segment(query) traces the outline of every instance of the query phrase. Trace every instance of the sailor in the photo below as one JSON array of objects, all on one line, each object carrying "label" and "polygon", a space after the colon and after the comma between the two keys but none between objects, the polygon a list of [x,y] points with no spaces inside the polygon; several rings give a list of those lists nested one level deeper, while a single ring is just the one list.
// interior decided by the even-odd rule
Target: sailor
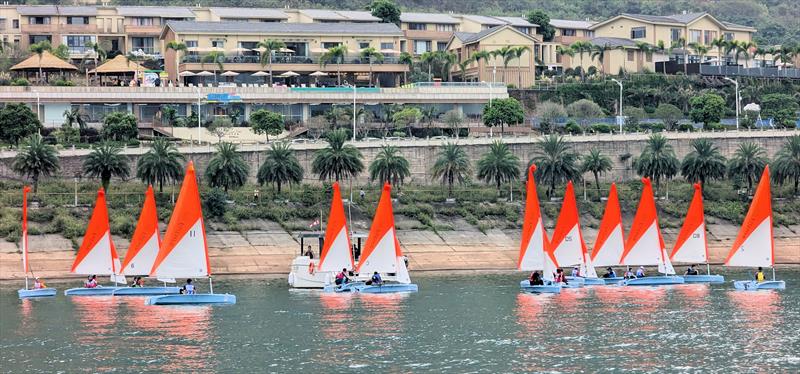
[{"label": "sailor", "polygon": [[377,271],[375,271],[371,278],[372,285],[378,285],[378,286],[382,285],[382,279],[380,275]]},{"label": "sailor", "polygon": [[139,281],[140,277],[136,276],[138,277],[134,277],[133,281],[130,286],[131,287],[139,287]]},{"label": "sailor", "polygon": [[765,277],[763,272],[763,268],[762,267],[758,267],[758,271],[755,274],[755,280],[760,283],[765,281]]},{"label": "sailor", "polygon": [[311,245],[308,245],[307,250],[304,255],[312,259],[314,258],[314,256]]},{"label": "sailor", "polygon": [[349,282],[349,279],[347,275],[347,269],[343,267],[342,271],[337,274],[335,280],[335,284],[337,285],[341,285],[345,284]]},{"label": "sailor", "polygon": [[180,292],[184,294],[190,295],[195,294],[195,289],[193,284],[192,283],[192,279],[187,279],[186,283],[183,287]]},{"label": "sailor", "polygon": [[580,277],[580,271],[578,266],[574,266],[572,270],[571,276],[574,277]]},{"label": "sailor", "polygon": [[37,289],[41,289],[46,288],[44,281],[37,277],[35,278],[34,287],[32,288]]},{"label": "sailor", "polygon": [[634,279],[638,277],[632,272],[632,270],[630,266],[629,266],[625,272],[623,277],[625,278],[623,279]]},{"label": "sailor", "polygon": [[96,279],[96,275],[90,275],[84,285],[85,288],[94,288],[98,287],[97,281]]},{"label": "sailor", "polygon": [[529,279],[530,285],[533,286],[540,285],[544,285],[544,283],[538,271],[534,271],[531,275]]},{"label": "sailor", "polygon": [[636,277],[639,278],[646,277],[645,270],[644,266],[640,266],[637,271],[636,273]]},{"label": "sailor", "polygon": [[605,278],[616,278],[617,276],[615,272],[612,267],[607,267],[606,272],[603,276]]},{"label": "sailor", "polygon": [[686,270],[685,275],[698,275],[699,273],[696,269],[696,265],[693,264]]},{"label": "sailor", "polygon": [[555,278],[555,282],[558,283],[568,284],[567,280],[562,269],[560,268],[558,268],[556,272]]}]

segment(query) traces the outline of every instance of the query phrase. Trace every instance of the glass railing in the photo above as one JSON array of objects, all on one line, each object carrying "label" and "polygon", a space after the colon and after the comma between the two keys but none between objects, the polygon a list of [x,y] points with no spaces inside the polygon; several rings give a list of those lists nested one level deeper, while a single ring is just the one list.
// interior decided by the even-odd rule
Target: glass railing
[{"label": "glass railing", "polygon": [[[272,59],[272,64],[320,64],[321,59],[320,56],[277,56]],[[238,55],[234,56],[224,56],[223,63],[260,63],[260,56],[254,55]],[[190,54],[182,56],[182,63],[201,63],[205,55]],[[340,62],[343,64],[370,64],[369,60],[361,57],[346,57]],[[385,57],[381,62],[375,61],[372,64],[399,64],[398,57]],[[337,62],[328,62],[327,65],[335,65]],[[204,63],[210,63],[208,60]]]}]

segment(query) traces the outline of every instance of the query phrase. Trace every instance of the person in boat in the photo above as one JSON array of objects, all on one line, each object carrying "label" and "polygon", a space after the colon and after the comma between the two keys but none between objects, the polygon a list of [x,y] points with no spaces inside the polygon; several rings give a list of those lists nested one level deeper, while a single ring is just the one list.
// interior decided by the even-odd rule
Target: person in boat
[{"label": "person in boat", "polygon": [[44,281],[37,277],[35,279],[33,288],[36,289],[42,289],[46,288],[46,285]]},{"label": "person in boat", "polygon": [[544,282],[541,276],[538,271],[534,271],[531,275],[529,279],[530,284],[531,286],[544,285]]},{"label": "person in boat", "polygon": [[760,283],[765,281],[765,276],[763,272],[763,268],[762,267],[758,267],[758,269],[754,276],[756,282]]},{"label": "person in boat", "polygon": [[377,271],[375,271],[371,278],[371,284],[379,286],[382,285],[383,281],[380,275]]},{"label": "person in boat", "polygon": [[349,278],[347,275],[347,269],[343,267],[342,271],[337,274],[335,280],[335,284],[337,285],[341,285],[345,284],[349,282]]},{"label": "person in boat", "polygon": [[130,285],[130,287],[138,287],[139,285],[138,286],[139,276],[135,277]]},{"label": "person in boat", "polygon": [[623,278],[626,279],[634,279],[638,277],[633,273],[633,272],[631,268],[632,267],[627,267],[627,269],[624,274]]},{"label": "person in boat", "polygon": [[615,272],[612,267],[607,267],[606,272],[603,276],[603,278],[616,278],[617,276]]},{"label": "person in boat", "polygon": [[558,269],[557,270],[555,276],[555,282],[558,283],[568,284],[566,277],[563,271],[564,270],[560,268]]},{"label": "person in boat", "polygon": [[637,271],[636,273],[636,277],[639,278],[646,277],[645,270],[644,266],[640,266]]},{"label": "person in boat", "polygon": [[314,256],[311,245],[310,244],[307,248],[307,250],[304,255],[308,257],[313,260],[314,258]]},{"label": "person in boat", "polygon": [[571,276],[574,277],[579,277],[581,276],[580,271],[578,266],[574,266],[572,270]]},{"label": "person in boat", "polygon": [[685,275],[699,275],[699,273],[696,269],[696,265],[692,265],[686,270]]},{"label": "person in boat", "polygon": [[184,285],[180,291],[181,294],[185,294],[190,295],[195,294],[195,289],[193,284],[192,283],[192,279],[190,278],[191,279],[187,279],[186,284]]},{"label": "person in boat", "polygon": [[86,282],[85,283],[84,287],[87,288],[94,288],[98,287],[97,281],[96,279],[96,275],[93,275],[88,277]]}]

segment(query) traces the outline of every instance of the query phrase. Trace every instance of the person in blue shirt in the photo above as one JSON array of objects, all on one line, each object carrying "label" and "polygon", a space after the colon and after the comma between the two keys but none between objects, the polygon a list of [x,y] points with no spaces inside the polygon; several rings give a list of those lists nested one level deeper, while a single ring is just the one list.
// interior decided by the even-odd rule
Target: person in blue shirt
[{"label": "person in blue shirt", "polygon": [[382,285],[382,279],[379,273],[377,271],[372,275],[371,279],[372,285],[376,285],[378,286]]},{"label": "person in blue shirt", "polygon": [[574,266],[572,270],[571,275],[573,277],[579,277],[581,276],[580,271],[578,266]]},{"label": "person in blue shirt", "polygon": [[623,279],[634,279],[638,277],[635,275],[634,274],[630,266],[629,266],[625,272],[623,277],[625,278]]},{"label": "person in blue shirt", "polygon": [[193,284],[192,283],[192,279],[187,279],[186,283],[181,290],[180,289],[181,294],[185,294],[190,295],[195,294],[195,289]]},{"label": "person in blue shirt", "polygon": [[613,268],[609,267],[608,266],[606,273],[602,276],[605,278],[616,278],[617,276]]},{"label": "person in blue shirt", "polygon": [[640,266],[637,271],[636,273],[636,277],[639,278],[646,277],[645,270],[644,266]]}]

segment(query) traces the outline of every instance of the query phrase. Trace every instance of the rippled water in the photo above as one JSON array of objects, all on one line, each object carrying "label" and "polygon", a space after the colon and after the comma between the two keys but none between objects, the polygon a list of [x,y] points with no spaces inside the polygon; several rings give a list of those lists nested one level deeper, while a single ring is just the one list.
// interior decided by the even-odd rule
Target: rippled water
[{"label": "rippled water", "polygon": [[[687,285],[664,288],[631,288],[603,287],[566,290],[559,295],[541,296],[519,293],[519,274],[499,275],[415,276],[421,292],[409,295],[344,295],[288,290],[284,280],[217,280],[214,290],[236,292],[239,303],[234,306],[202,307],[173,307],[143,306],[143,298],[79,297],[18,301],[15,289],[6,283],[0,291],[0,372],[288,372],[431,372],[539,372],[612,371],[739,372],[744,371],[799,372],[800,364],[800,269],[779,271],[790,289],[780,292],[736,292],[731,285]],[[724,274],[729,277],[744,278],[744,272]],[[67,284],[57,284],[61,293]]]}]

